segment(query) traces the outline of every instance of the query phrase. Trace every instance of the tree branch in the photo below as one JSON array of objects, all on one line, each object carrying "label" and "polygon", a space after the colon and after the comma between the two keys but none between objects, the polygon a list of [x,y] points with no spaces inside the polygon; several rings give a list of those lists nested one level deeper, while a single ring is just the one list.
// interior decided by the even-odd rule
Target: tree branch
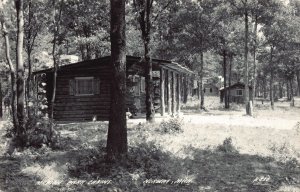
[{"label": "tree branch", "polygon": [[[155,17],[153,21],[156,21],[162,12],[167,8],[168,8],[168,7],[171,3],[172,2],[174,1],[170,0],[169,1],[160,11]],[[153,1],[154,0],[152,0],[152,1]]]}]

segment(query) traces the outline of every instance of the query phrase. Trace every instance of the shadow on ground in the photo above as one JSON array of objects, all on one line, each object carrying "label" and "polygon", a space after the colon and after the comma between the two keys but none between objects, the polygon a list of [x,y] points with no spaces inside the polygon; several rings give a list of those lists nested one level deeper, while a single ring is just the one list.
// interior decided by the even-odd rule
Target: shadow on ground
[{"label": "shadow on ground", "polygon": [[[75,137],[62,137],[62,141],[63,149],[54,151],[48,151],[35,155],[26,155],[15,158],[0,157],[0,189],[7,192],[14,191],[128,191],[132,192],[145,191],[178,191],[182,192],[201,191],[226,191],[230,192],[239,191],[261,192],[266,191],[276,191],[282,186],[286,185],[296,187],[300,190],[300,166],[298,162],[292,159],[286,162],[279,162],[270,157],[264,157],[257,155],[240,154],[233,148],[226,148],[226,145],[215,149],[201,149],[188,147],[184,149],[185,157],[180,158],[169,152],[164,151],[162,147],[152,142],[146,142],[143,140],[130,146],[128,157],[124,160],[119,160],[114,164],[108,164],[105,160],[105,135],[94,141],[89,142],[81,137],[86,133],[84,131],[81,136]],[[42,179],[35,175],[24,174],[21,170],[26,166],[37,165],[42,167],[55,163],[56,171],[63,175],[59,185],[41,186],[37,184]],[[108,183],[104,183],[92,184],[88,181],[111,181]],[[86,181],[79,183],[70,185],[70,181]],[[104,134],[104,131],[98,130],[100,134]],[[87,141],[87,145],[82,144]]]},{"label": "shadow on ground", "polygon": [[[230,192],[237,191],[277,191],[281,186],[288,185],[300,188],[300,173],[299,164],[295,161],[291,161],[283,163],[277,162],[273,158],[254,155],[240,154],[236,152],[230,152],[215,150],[185,149],[190,156],[184,159],[178,158],[170,153],[164,152],[157,147],[152,143],[147,144],[143,143],[135,147],[131,147],[127,161],[121,161],[113,165],[105,163],[104,152],[92,150],[86,151],[73,151],[70,155],[77,159],[70,167],[69,172],[69,179],[95,180],[99,178],[112,181],[111,185],[85,186],[78,186],[77,190],[88,191],[94,191],[113,189],[118,189],[121,191],[226,191]],[[166,182],[164,183],[159,183],[158,179]]]},{"label": "shadow on ground", "polygon": [[0,157],[0,191],[9,192],[21,192],[19,191],[25,192],[42,191],[42,187],[36,185],[36,178],[33,176],[29,176],[21,172],[21,159],[17,158],[5,157]]}]

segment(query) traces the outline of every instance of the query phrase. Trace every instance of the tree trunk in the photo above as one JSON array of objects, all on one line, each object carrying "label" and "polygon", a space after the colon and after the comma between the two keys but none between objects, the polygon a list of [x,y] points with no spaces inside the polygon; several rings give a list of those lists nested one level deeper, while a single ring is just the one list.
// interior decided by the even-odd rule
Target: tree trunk
[{"label": "tree trunk", "polygon": [[2,30],[3,32],[3,36],[5,40],[5,51],[7,63],[9,67],[10,71],[11,85],[11,103],[12,117],[14,128],[14,129],[15,134],[18,127],[17,111],[16,106],[16,85],[15,80],[16,76],[16,72],[11,60],[10,55],[10,47],[8,34],[4,21],[1,21]]},{"label": "tree trunk", "polygon": [[252,89],[252,95],[251,99],[254,107],[254,99],[256,95],[255,92],[256,94],[256,72],[257,74],[256,69],[256,55],[257,39],[257,25],[258,27],[257,15],[255,15],[254,33],[254,39],[253,56],[253,73],[252,86],[253,84]]},{"label": "tree trunk", "polygon": [[263,98],[266,99],[267,97],[267,82],[265,81],[267,81],[265,77],[263,80]]},{"label": "tree trunk", "polygon": [[[246,110],[246,114],[248,115],[252,115],[252,110],[250,106],[249,99],[249,77],[248,60],[248,42],[249,34],[248,17],[248,12],[246,9],[244,14],[245,18],[245,37],[244,41],[245,45],[244,54],[244,78],[245,90],[244,99]],[[247,2],[247,0],[246,0],[246,4]]]},{"label": "tree trunk", "polygon": [[283,96],[283,91],[282,84],[283,83],[279,82],[279,98],[282,98]]},{"label": "tree trunk", "polygon": [[204,68],[203,70],[204,66],[204,62],[203,53],[201,50],[200,55],[200,71],[199,75],[200,79],[199,85],[200,83],[199,89],[201,98],[200,103],[200,109],[204,109],[205,111],[204,100],[204,95],[203,84]]},{"label": "tree trunk", "polygon": [[90,44],[88,44],[90,43],[86,44],[86,57],[87,55],[86,60],[91,60],[92,58],[92,52]]},{"label": "tree trunk", "polygon": [[274,85],[273,93],[274,97],[273,95],[274,99],[274,101],[277,101],[278,97],[278,89],[277,85]]},{"label": "tree trunk", "polygon": [[286,93],[285,86],[284,88],[285,83],[284,85],[284,79],[282,79],[281,82],[281,88],[282,94],[282,98],[285,97]]},{"label": "tree trunk", "polygon": [[273,57],[273,47],[271,47],[270,58],[270,65],[269,63],[270,69],[270,101],[272,110],[274,110],[274,101],[273,88],[274,88],[273,84],[274,74],[274,70],[272,61]]},{"label": "tree trunk", "polygon": [[260,94],[260,84],[258,83],[260,83],[258,79],[257,80],[257,75],[256,78],[254,81],[256,81],[256,83],[255,90],[253,91],[255,91],[254,96],[255,97],[259,96]]},{"label": "tree trunk", "polygon": [[3,108],[2,105],[3,107],[3,102],[2,89],[2,85],[0,81],[0,119],[2,119],[3,115]]},{"label": "tree trunk", "polygon": [[223,68],[224,84],[224,97],[223,99],[225,103],[225,109],[229,109],[228,99],[226,98],[228,98],[228,94],[229,90],[226,89],[227,83],[227,65],[226,56],[227,58],[226,50],[223,50]]},{"label": "tree trunk", "polygon": [[82,61],[86,60],[86,56],[85,52],[84,45],[79,45],[79,48],[81,53],[81,57]]},{"label": "tree trunk", "polygon": [[286,95],[288,102],[290,99],[290,92],[289,83],[287,79],[285,85],[286,83]]},{"label": "tree trunk", "polygon": [[145,14],[144,27],[141,26],[142,32],[143,30],[142,34],[144,42],[144,49],[145,65],[146,65],[145,69],[146,76],[145,74],[146,92],[146,120],[149,122],[154,122],[154,118],[155,112],[153,102],[154,93],[153,92],[153,88],[152,69],[152,61],[150,57],[150,49],[149,45],[150,41],[150,30],[151,26],[150,17],[151,4],[150,0],[146,0],[145,10]]},{"label": "tree trunk", "polygon": [[32,74],[31,57],[31,53],[29,50],[27,53],[28,69],[28,75],[26,83],[26,106],[28,119],[31,115],[31,113],[29,108],[29,104],[31,96],[31,88]]},{"label": "tree trunk", "polygon": [[297,96],[300,96],[300,70],[296,71],[297,85]]},{"label": "tree trunk", "polygon": [[261,82],[259,78],[257,76],[255,81],[256,81],[255,91],[254,96],[256,97],[260,97],[262,95],[261,92]]},{"label": "tree trunk", "polygon": [[145,60],[145,76],[146,94],[146,120],[149,122],[154,122],[155,119],[154,118],[155,112],[153,102],[154,93],[153,92],[153,87],[152,68],[152,61],[150,57],[149,49],[149,45],[150,37],[147,37],[144,43],[144,47],[145,55],[144,54]]},{"label": "tree trunk", "polygon": [[126,154],[128,149],[127,144],[127,135],[126,112],[126,103],[125,99],[126,95],[126,50],[125,21],[125,0],[110,0],[111,8],[111,18],[110,22],[111,28],[110,34],[111,42],[111,64],[113,73],[113,77],[111,92],[112,90],[111,99],[111,106],[110,113],[108,134],[107,141],[107,160],[114,162],[116,159],[121,157]]},{"label": "tree trunk", "polygon": [[25,146],[26,142],[26,137],[25,122],[24,102],[25,98],[25,94],[24,73],[23,52],[24,29],[23,7],[23,0],[15,0],[15,4],[17,16],[17,38],[16,55],[16,59],[17,65],[16,69],[17,73],[17,79],[16,83],[17,89],[17,111],[18,125],[17,134],[16,136],[20,146]]},{"label": "tree trunk", "polygon": [[57,1],[53,0],[53,22],[54,28],[53,37],[53,41],[52,52],[54,69],[53,74],[53,86],[51,99],[50,112],[51,123],[50,130],[50,138],[49,136],[50,142],[52,138],[54,123],[53,125],[54,119],[54,111],[56,94],[57,80],[57,72],[58,68],[59,56],[56,50],[57,50],[57,39],[60,32],[60,26],[62,11],[63,0],[60,1],[60,2],[58,18],[56,21],[56,2]]},{"label": "tree trunk", "polygon": [[273,70],[271,70],[270,83],[270,101],[272,110],[274,110],[274,99],[273,88],[274,90],[273,82],[274,74]]},{"label": "tree trunk", "polygon": [[198,87],[197,92],[197,97],[200,101],[201,96],[200,91],[200,81],[197,81],[197,89]]},{"label": "tree trunk", "polygon": [[293,108],[295,106],[294,101],[294,97],[293,82],[294,80],[292,76],[289,80],[290,86],[291,98],[291,102],[290,104]]},{"label": "tree trunk", "polygon": [[28,38],[26,42],[27,56],[28,70],[28,74],[26,84],[26,91],[25,98],[27,114],[27,117],[30,118],[31,114],[30,116],[29,102],[31,95],[31,78],[32,74],[31,57],[31,49],[30,40],[32,35],[31,34],[31,27],[32,11],[31,9],[32,3],[30,0],[28,3],[28,24],[29,28],[27,37],[24,38]]},{"label": "tree trunk", "polygon": [[[231,86],[232,72],[233,58],[233,54],[231,54],[229,60],[230,58],[229,65],[229,75],[228,79],[229,77],[229,83],[228,81],[229,88]],[[228,108],[230,108],[230,93],[227,93],[228,97],[227,95]]]}]

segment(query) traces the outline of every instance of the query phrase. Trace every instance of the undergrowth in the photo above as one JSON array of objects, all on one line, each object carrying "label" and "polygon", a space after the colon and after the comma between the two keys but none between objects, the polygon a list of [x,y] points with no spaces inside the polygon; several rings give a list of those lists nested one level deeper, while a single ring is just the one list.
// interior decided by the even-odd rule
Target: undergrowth
[{"label": "undergrowth", "polygon": [[225,139],[222,144],[217,146],[216,150],[220,152],[223,152],[229,154],[233,153],[232,154],[236,153],[237,155],[238,151],[235,146],[234,146],[232,142],[232,138],[230,137],[229,137]]},{"label": "undergrowth", "polygon": [[166,134],[164,133],[179,133],[183,132],[183,119],[181,118],[171,118],[166,121],[163,120],[160,124],[155,130],[158,132]]},{"label": "undergrowth", "polygon": [[102,185],[97,186],[97,190],[105,190],[114,188],[123,191],[139,191],[144,185],[144,181],[148,179],[168,179],[174,177],[174,173],[170,167],[172,161],[171,154],[163,151],[160,146],[157,145],[153,142],[140,142],[139,144],[129,147],[128,154],[126,158],[112,164],[106,161],[105,150],[103,147],[86,150],[78,157],[73,165],[69,165],[68,169],[70,177],[73,178],[88,180],[92,180],[104,178],[112,181],[113,186],[106,186]]},{"label": "undergrowth", "polygon": [[[47,84],[41,81],[38,85],[36,96],[29,98],[28,103],[26,110],[26,115],[28,115],[24,117],[24,126],[20,127],[16,122],[15,126],[11,118],[12,114],[10,114],[9,123],[5,125],[6,133],[7,138],[10,138],[10,141],[8,145],[8,150],[7,152],[10,156],[14,151],[15,149],[22,150],[29,147],[38,148],[43,147],[41,146],[46,145],[54,149],[60,148],[60,134],[55,129],[55,125],[53,121],[48,116],[48,105],[45,88],[46,85]],[[21,136],[18,135],[18,129],[22,130]]]}]

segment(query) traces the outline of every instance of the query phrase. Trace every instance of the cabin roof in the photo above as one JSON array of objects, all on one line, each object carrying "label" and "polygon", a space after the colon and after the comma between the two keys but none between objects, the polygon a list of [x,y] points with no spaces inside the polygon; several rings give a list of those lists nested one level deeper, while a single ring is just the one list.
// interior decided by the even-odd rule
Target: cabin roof
[{"label": "cabin roof", "polygon": [[[169,69],[177,71],[188,74],[194,74],[194,72],[190,70],[190,69],[175,62],[167,60],[156,59],[152,59],[152,61],[153,71],[157,71],[161,68]],[[109,63],[104,61],[110,61],[110,56],[106,56],[100,58],[89,60],[79,62],[60,66],[58,70],[68,69],[71,68],[75,68],[88,65],[106,65]],[[143,59],[142,57],[130,56],[126,56],[126,58],[127,72],[131,73],[135,73],[136,71],[141,70],[143,69],[142,64]],[[53,72],[54,68],[53,67],[51,68],[45,69],[43,70],[35,71],[34,74],[45,73],[49,73]]]},{"label": "cabin roof", "polygon": [[[238,83],[235,83],[230,86],[226,86],[225,90],[226,89],[241,88],[244,89],[245,88],[245,84],[241,82],[236,82]],[[224,89],[224,87],[222,87],[218,90],[223,91]],[[249,84],[249,89],[253,89],[252,88]]]}]

